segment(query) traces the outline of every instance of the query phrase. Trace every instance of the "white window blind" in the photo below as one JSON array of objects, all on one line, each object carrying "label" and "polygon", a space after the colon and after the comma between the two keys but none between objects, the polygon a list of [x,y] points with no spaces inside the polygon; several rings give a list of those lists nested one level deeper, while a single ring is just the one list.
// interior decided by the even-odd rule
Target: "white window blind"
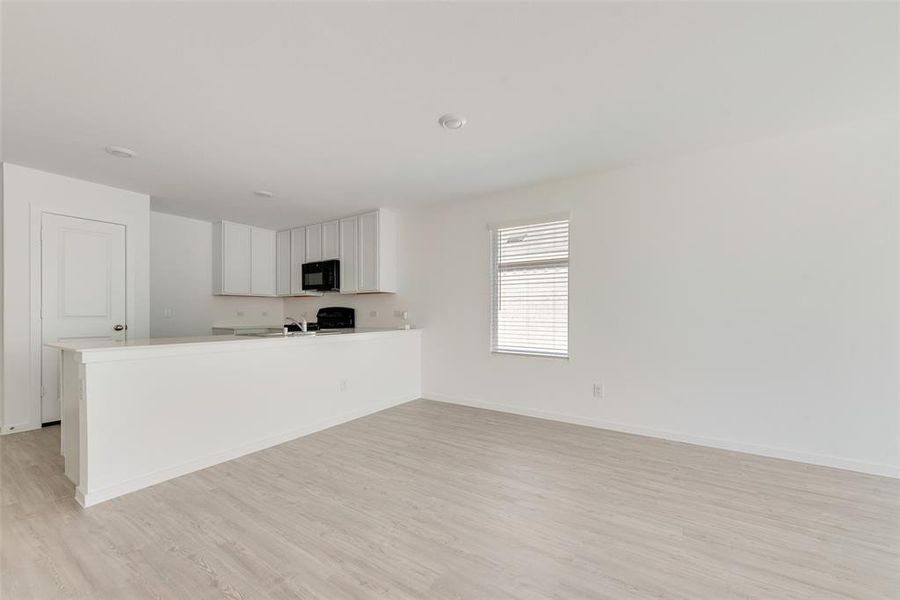
[{"label": "white window blind", "polygon": [[569,223],[566,218],[526,225],[502,226],[492,229],[493,276],[492,297],[492,352],[559,357],[568,357],[568,305]]}]

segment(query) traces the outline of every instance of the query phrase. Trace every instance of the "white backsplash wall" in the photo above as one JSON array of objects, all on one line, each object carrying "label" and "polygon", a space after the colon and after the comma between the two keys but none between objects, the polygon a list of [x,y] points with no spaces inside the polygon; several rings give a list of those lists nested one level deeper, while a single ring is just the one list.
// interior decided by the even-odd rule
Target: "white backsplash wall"
[{"label": "white backsplash wall", "polygon": [[155,212],[150,212],[150,337],[171,337],[209,335],[214,325],[279,325],[283,322],[284,310],[282,298],[212,296],[212,223]]},{"label": "white backsplash wall", "polygon": [[410,324],[415,325],[414,316],[414,311],[409,308],[401,295],[393,294],[376,294],[354,295],[327,294],[321,297],[297,298],[287,298],[284,302],[284,315],[299,320],[305,318],[309,321],[315,321],[317,309],[324,307],[337,306],[354,308],[356,312],[356,323],[358,327],[397,327],[403,324],[403,318],[395,315],[395,311],[409,310]]},{"label": "white backsplash wall", "polygon": [[211,307],[212,315],[211,326],[262,325],[280,326],[284,320],[283,301],[279,298],[213,296]]}]

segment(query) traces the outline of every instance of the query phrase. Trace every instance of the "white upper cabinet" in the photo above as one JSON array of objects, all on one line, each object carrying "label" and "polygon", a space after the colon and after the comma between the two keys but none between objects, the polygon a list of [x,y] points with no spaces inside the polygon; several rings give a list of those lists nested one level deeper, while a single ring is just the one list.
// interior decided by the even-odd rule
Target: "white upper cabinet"
[{"label": "white upper cabinet", "polygon": [[256,227],[224,221],[213,225],[213,293],[219,295],[245,295],[274,296],[276,292],[276,232]]},{"label": "white upper cabinet", "polygon": [[276,232],[276,294],[280,296],[287,296],[291,294],[291,230],[285,230]]},{"label": "white upper cabinet", "polygon": [[266,296],[274,296],[276,292],[276,231],[255,227],[251,227],[251,295]]},{"label": "white upper cabinet", "polygon": [[396,216],[390,212],[383,209],[358,215],[358,292],[378,292],[397,293],[398,254],[398,230]]},{"label": "white upper cabinet", "polygon": [[374,211],[341,219],[278,232],[277,241],[273,246],[277,246],[277,294],[294,296],[321,295],[321,292],[304,292],[302,288],[302,267],[304,263],[335,259],[340,260],[340,292],[345,294],[382,292],[394,294],[397,290],[398,253],[398,231],[396,215],[380,208]]},{"label": "white upper cabinet", "polygon": [[290,295],[299,295],[303,294],[302,285],[302,266],[306,259],[306,227],[299,227],[294,229],[290,230],[291,243],[290,262]]},{"label": "white upper cabinet", "polygon": [[339,225],[339,221],[333,221],[322,223],[322,260],[326,260],[339,259],[340,255],[340,239],[341,231]]},{"label": "white upper cabinet", "polygon": [[323,260],[322,245],[322,223],[306,226],[305,255],[305,262],[317,262]]},{"label": "white upper cabinet", "polygon": [[340,237],[340,293],[354,293],[358,292],[359,260],[358,233],[359,218],[356,216],[341,219],[339,223]]},{"label": "white upper cabinet", "polygon": [[251,290],[251,235],[250,226],[227,222],[213,224],[213,279],[214,293],[222,295],[249,295]]},{"label": "white upper cabinet", "polygon": [[364,292],[378,291],[378,216],[377,212],[362,214],[358,217],[359,223],[359,291]]}]

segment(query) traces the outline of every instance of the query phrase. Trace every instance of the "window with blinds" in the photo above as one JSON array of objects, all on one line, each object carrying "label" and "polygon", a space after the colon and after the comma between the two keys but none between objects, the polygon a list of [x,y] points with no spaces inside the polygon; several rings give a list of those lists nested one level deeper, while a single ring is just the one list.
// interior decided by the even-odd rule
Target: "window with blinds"
[{"label": "window with blinds", "polygon": [[557,219],[526,225],[500,226],[492,229],[492,352],[555,357],[568,357],[568,311],[569,219]]}]

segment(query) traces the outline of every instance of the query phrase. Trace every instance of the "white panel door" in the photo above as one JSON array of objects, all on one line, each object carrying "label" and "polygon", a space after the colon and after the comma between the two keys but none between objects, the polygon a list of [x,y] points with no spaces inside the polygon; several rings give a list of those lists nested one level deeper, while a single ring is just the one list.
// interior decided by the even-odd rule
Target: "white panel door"
[{"label": "white panel door", "polygon": [[378,212],[359,215],[359,237],[358,241],[359,247],[359,292],[366,292],[378,291],[379,287],[378,274],[379,259],[378,254],[379,249],[378,238]]},{"label": "white panel door", "polygon": [[306,227],[299,227],[291,230],[291,274],[290,293],[293,295],[299,295],[303,293],[302,286],[302,265],[306,260]]},{"label": "white panel door", "polygon": [[276,232],[276,294],[280,296],[286,296],[290,294],[291,286],[291,230],[284,230]]},{"label": "white panel door", "polygon": [[358,216],[340,219],[340,293],[356,293],[358,289]]},{"label": "white panel door", "polygon": [[340,255],[340,232],[339,221],[330,221],[322,224],[322,260],[326,260],[339,259]]},{"label": "white panel door", "polygon": [[249,295],[251,291],[251,233],[250,226],[236,223],[222,222],[222,265],[223,269],[222,278],[222,294]]},{"label": "white panel door", "polygon": [[276,235],[274,231],[251,226],[251,295],[274,296],[276,291],[276,267],[275,263]]},{"label": "white panel door", "polygon": [[322,224],[315,224],[306,227],[306,238],[305,242],[306,254],[305,262],[317,262],[323,260],[322,247]]},{"label": "white panel door", "polygon": [[[47,343],[69,339],[86,338],[107,339],[124,337],[127,329],[126,316],[126,291],[125,226],[51,214],[43,214],[41,235],[42,321],[42,342]],[[41,371],[42,397],[42,422],[60,420],[59,373],[59,350],[43,348]]]}]

